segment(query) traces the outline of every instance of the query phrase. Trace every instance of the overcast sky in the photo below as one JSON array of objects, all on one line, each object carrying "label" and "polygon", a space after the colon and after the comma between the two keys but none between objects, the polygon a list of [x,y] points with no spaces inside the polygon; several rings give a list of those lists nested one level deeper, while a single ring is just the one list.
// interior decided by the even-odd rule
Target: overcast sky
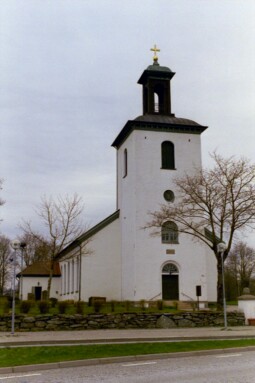
[{"label": "overcast sky", "polygon": [[169,66],[176,74],[172,81],[172,111],[179,117],[189,118],[210,128],[202,135],[202,153],[204,166],[210,165],[209,153],[217,149],[223,156],[245,156],[255,161],[255,0],[51,0],[0,0],[0,178],[4,179],[3,189],[0,195],[6,200],[5,206],[0,208],[0,217],[4,218],[0,226],[0,232],[12,238],[20,234],[17,224],[23,219],[31,220],[41,231],[34,209],[43,195],[52,196],[78,193],[85,202],[84,220],[91,226],[116,210],[116,192],[115,151],[111,144],[128,119],[133,119],[142,113],[142,90],[137,81],[144,69],[153,62],[151,48],[155,43],[160,47],[159,64]]}]

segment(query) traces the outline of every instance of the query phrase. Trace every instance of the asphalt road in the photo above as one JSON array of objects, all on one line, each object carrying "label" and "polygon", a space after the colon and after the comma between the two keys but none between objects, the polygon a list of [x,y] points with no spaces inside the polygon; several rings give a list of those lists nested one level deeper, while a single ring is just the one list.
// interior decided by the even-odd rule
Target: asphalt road
[{"label": "asphalt road", "polygon": [[21,383],[103,383],[159,383],[163,382],[180,383],[255,383],[255,351],[242,352],[241,350],[232,354],[219,354],[207,356],[203,356],[185,357],[173,359],[155,360],[131,363],[117,363],[113,364],[71,368],[15,374],[0,375],[0,382]]}]

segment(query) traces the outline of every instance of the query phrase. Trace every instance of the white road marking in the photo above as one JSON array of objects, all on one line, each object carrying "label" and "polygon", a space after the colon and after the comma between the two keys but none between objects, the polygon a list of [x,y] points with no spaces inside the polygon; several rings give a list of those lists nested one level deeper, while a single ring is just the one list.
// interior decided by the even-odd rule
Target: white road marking
[{"label": "white road marking", "polygon": [[228,355],[223,354],[225,355],[219,355],[215,357],[218,358],[222,358],[235,357],[239,357],[243,354],[226,354]]},{"label": "white road marking", "polygon": [[128,367],[135,366],[148,365],[152,364],[156,364],[158,362],[142,362],[138,363],[134,363],[124,364],[122,366]]},{"label": "white road marking", "polygon": [[35,374],[26,374],[20,375],[10,376],[4,377],[0,377],[0,380],[9,379],[19,378],[28,377],[39,376],[42,374],[38,373],[33,373]]}]

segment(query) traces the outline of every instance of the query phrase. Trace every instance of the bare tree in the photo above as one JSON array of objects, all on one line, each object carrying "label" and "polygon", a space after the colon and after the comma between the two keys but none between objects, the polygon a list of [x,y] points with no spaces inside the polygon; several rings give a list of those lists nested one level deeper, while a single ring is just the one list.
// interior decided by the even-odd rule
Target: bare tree
[{"label": "bare tree", "polygon": [[245,159],[236,160],[234,157],[224,158],[215,153],[212,156],[215,163],[213,169],[195,169],[192,175],[187,174],[182,177],[174,180],[177,191],[176,203],[170,204],[162,205],[160,210],[151,213],[152,217],[146,228],[161,228],[163,223],[167,221],[174,221],[178,226],[178,232],[190,235],[193,239],[204,243],[211,249],[215,256],[217,261],[218,280],[217,283],[217,299],[218,305],[222,305],[223,299],[222,270],[221,254],[218,253],[217,245],[221,242],[226,242],[226,249],[223,255],[224,262],[230,251],[233,241],[234,235],[241,230],[254,225],[255,221],[255,166]]},{"label": "bare tree", "polygon": [[[50,274],[48,282],[48,296],[49,298],[54,267],[56,261],[55,258],[59,252],[76,238],[81,235],[84,230],[84,225],[81,220],[83,209],[82,199],[76,193],[72,196],[67,196],[63,197],[59,196],[56,199],[44,197],[41,200],[41,202],[36,211],[45,229],[44,241],[50,245]],[[31,235],[38,240],[43,237],[37,235],[37,231],[34,231],[30,222],[24,222],[21,226],[25,234]]]},{"label": "bare tree", "polygon": [[2,235],[0,237],[0,295],[2,295],[3,294],[6,287],[7,282],[9,281],[11,264],[11,259],[10,261],[11,255],[10,240],[6,236]]},{"label": "bare tree", "polygon": [[38,233],[26,233],[19,237],[20,242],[22,242],[26,244],[26,246],[23,251],[23,256],[24,266],[29,266],[35,262],[38,261],[45,261],[50,260],[50,256],[51,250],[50,244],[43,236]]},{"label": "bare tree", "polygon": [[247,245],[247,244],[241,241],[236,244],[230,252],[226,264],[226,270],[233,278],[237,287],[238,294],[242,294],[243,289],[250,286],[250,281],[255,269],[255,250]]}]

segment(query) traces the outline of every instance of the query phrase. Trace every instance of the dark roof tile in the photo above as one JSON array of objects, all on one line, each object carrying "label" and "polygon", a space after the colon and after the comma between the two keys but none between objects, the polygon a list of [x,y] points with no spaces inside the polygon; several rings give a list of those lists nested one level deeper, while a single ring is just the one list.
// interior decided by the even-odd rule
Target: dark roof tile
[{"label": "dark roof tile", "polygon": [[[49,276],[50,272],[50,262],[36,262],[32,264],[24,269],[22,273],[23,276]],[[53,276],[61,276],[61,274],[59,264],[57,261],[54,265]],[[21,273],[20,273],[16,275],[19,277],[20,277]]]}]

